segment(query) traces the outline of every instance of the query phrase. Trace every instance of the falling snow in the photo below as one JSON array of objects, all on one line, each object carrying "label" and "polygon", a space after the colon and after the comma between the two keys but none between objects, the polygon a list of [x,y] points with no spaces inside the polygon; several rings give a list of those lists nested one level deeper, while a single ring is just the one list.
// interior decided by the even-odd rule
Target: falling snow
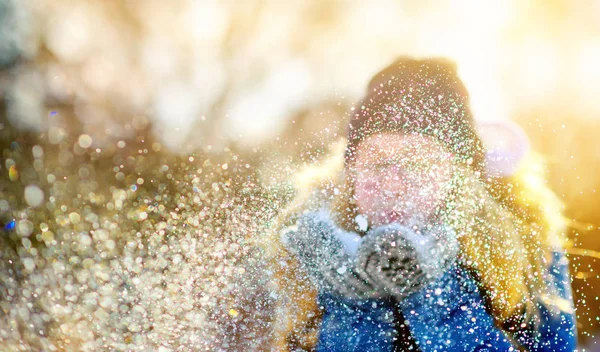
[{"label": "falling snow", "polygon": [[[313,350],[317,345],[345,350],[347,345],[377,347],[408,343],[425,351],[494,347],[513,351],[515,345],[554,348],[577,336],[583,350],[596,351],[600,324],[598,245],[591,240],[599,226],[578,221],[595,212],[596,178],[580,171],[599,156],[573,144],[591,123],[564,121],[573,114],[597,116],[599,46],[592,11],[573,4],[573,12],[553,11],[538,21],[515,1],[481,7],[472,1],[440,2],[437,6],[376,1],[341,7],[338,1],[292,3],[246,1],[234,4],[192,0],[121,2],[0,0],[0,351],[232,351]],[[400,84],[384,75],[371,77],[403,51],[417,55],[440,53],[458,62],[440,64],[432,76],[407,79]],[[541,35],[536,26],[546,21],[559,29],[559,23],[578,35],[582,49],[575,48],[569,36]],[[447,70],[459,73],[469,93],[440,91]],[[547,324],[566,333],[542,337],[536,324]],[[562,67],[565,62],[576,67],[568,78],[557,76]],[[531,34],[514,40],[512,28],[523,27]],[[597,126],[594,132],[582,145],[596,145]],[[473,116],[472,130],[456,122]],[[411,35],[405,24],[423,29]],[[558,80],[574,92],[556,89]],[[436,118],[445,123],[426,128]],[[474,130],[483,141],[473,143]],[[540,149],[547,162],[533,153]],[[543,320],[558,316],[560,323]]]}]

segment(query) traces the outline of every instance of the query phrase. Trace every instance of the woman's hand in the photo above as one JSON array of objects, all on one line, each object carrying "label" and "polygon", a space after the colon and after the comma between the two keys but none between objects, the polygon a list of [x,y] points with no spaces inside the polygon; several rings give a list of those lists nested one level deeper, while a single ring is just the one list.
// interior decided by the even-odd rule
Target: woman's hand
[{"label": "woman's hand", "polygon": [[[393,295],[400,299],[408,296],[441,276],[446,269],[455,261],[458,251],[458,244],[455,232],[447,226],[433,227],[420,231],[395,223],[377,227],[369,231],[365,237],[361,238],[340,228],[331,220],[327,211],[323,211],[306,213],[299,218],[297,225],[282,235],[282,240],[290,250],[294,252],[303,268],[320,289],[335,292],[347,297],[369,298]],[[356,238],[355,244],[351,238]]]},{"label": "woman's hand", "polygon": [[373,228],[363,239],[362,243],[358,250],[357,260],[363,276],[375,287],[383,289],[387,293],[402,299],[414,293],[443,275],[444,271],[454,262],[457,257],[459,248],[456,234],[450,227],[440,226],[420,231],[395,223]]},{"label": "woman's hand", "polygon": [[327,210],[322,210],[317,212],[309,212],[302,215],[298,220],[297,225],[284,230],[282,234],[282,241],[295,255],[308,276],[320,290],[334,292],[343,296],[353,298],[376,298],[381,296],[379,292],[364,279],[358,272],[356,257],[357,247],[360,248],[361,238],[357,234],[343,230],[332,221]]}]

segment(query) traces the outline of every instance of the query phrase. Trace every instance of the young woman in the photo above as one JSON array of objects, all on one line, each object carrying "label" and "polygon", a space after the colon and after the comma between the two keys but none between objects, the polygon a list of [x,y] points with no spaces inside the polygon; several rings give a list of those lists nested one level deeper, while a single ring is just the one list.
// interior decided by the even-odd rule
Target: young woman
[{"label": "young woman", "polygon": [[563,253],[563,227],[559,204],[542,180],[532,159],[511,175],[492,175],[486,167],[486,152],[475,128],[468,104],[468,95],[451,62],[438,59],[421,60],[402,58],[375,76],[370,83],[366,96],[351,112],[349,134],[342,158],[302,175],[298,196],[280,216],[271,248],[279,271],[280,313],[276,323],[275,348],[283,350],[301,348],[322,351],[517,351],[573,351],[576,344],[575,322],[567,261]]}]

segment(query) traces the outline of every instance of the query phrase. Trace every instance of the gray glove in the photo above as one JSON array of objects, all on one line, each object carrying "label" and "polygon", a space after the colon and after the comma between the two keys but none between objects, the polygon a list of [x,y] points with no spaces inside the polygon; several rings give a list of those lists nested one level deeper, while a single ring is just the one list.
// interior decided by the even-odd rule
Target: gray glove
[{"label": "gray glove", "polygon": [[283,243],[298,257],[301,267],[305,270],[309,277],[320,289],[337,293],[350,298],[373,298],[382,297],[380,293],[359,274],[357,264],[355,251],[350,250],[344,245],[343,240],[358,235],[345,231],[334,224],[326,210],[304,214],[299,219],[296,226],[285,229],[281,235]]},{"label": "gray glove", "polygon": [[454,231],[445,226],[435,227],[425,232],[420,232],[399,224],[390,224],[372,229],[359,242],[357,251],[351,250],[347,239],[357,235],[344,230],[334,224],[326,210],[307,213],[298,218],[297,226],[286,229],[282,235],[282,239],[289,249],[296,254],[303,269],[320,289],[334,292],[350,298],[378,298],[392,295],[399,299],[405,298],[440,277],[456,258],[458,251],[458,243]]},{"label": "gray glove", "polygon": [[457,238],[454,231],[446,226],[434,227],[426,231],[420,232],[399,224],[394,223],[369,230],[357,252],[357,260],[361,274],[373,286],[382,289],[388,294],[395,296],[399,300],[405,298],[442,276],[457,257],[459,248]]}]

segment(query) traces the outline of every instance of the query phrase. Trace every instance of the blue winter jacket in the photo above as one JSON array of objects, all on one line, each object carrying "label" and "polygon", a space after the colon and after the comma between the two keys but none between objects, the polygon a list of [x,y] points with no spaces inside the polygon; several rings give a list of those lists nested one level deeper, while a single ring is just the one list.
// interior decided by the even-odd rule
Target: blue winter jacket
[{"label": "blue winter jacket", "polygon": [[555,286],[559,295],[569,305],[559,312],[550,310],[548,305],[540,298],[537,303],[540,309],[541,321],[537,328],[526,326],[509,335],[495,325],[492,317],[486,310],[485,304],[474,278],[461,265],[454,265],[438,280],[399,303],[380,300],[354,300],[324,292],[319,294],[319,304],[324,311],[319,336],[317,351],[394,351],[398,331],[395,327],[395,311],[401,311],[412,338],[421,351],[516,351],[524,349],[530,351],[575,351],[577,341],[576,324],[573,309],[573,302],[567,258],[562,252],[554,252],[547,283]]}]

